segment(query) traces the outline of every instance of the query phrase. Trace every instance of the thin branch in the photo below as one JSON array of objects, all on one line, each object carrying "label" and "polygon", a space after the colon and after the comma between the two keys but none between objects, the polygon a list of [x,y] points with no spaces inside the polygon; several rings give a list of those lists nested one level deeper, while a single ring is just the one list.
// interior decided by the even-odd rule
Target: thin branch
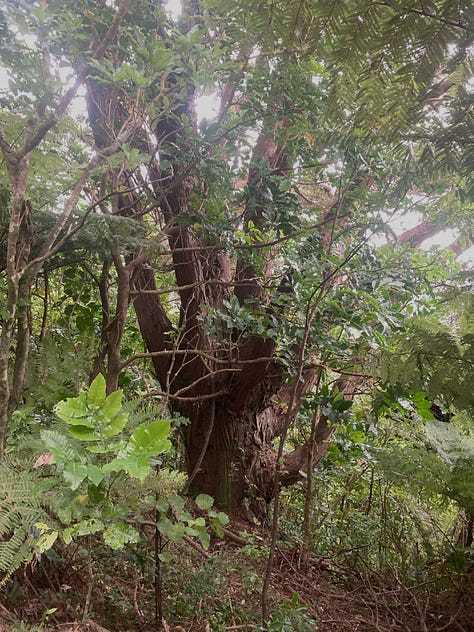
[{"label": "thin branch", "polygon": [[[172,349],[170,350],[162,350],[154,352],[146,352],[135,354],[122,363],[122,369],[139,359],[146,359],[155,357],[176,356],[183,355],[198,356],[218,364],[225,364],[229,363],[229,359],[224,359],[211,355],[208,350],[190,349]],[[236,365],[242,365],[262,363],[262,362],[267,363],[271,361],[278,361],[278,356],[263,356],[255,359],[233,359],[232,363]]]},{"label": "thin branch", "polygon": [[185,493],[189,490],[196,476],[200,469],[209,444],[210,437],[214,428],[215,414],[215,400],[212,400],[211,407],[211,412],[207,430],[204,439],[201,451],[193,469],[186,483],[185,489]]},{"label": "thin branch", "polygon": [[[50,117],[36,128],[30,136],[26,135],[22,148],[16,154],[17,158],[21,159],[39,144],[50,129],[52,129],[65,113],[72,100],[75,96],[79,88],[91,70],[91,65],[87,64],[79,73],[73,85],[65,94]],[[120,4],[116,12],[112,23],[99,46],[92,57],[92,61],[98,61],[102,58],[111,42],[116,35],[121,22],[127,11],[131,0],[121,0]]]},{"label": "thin branch", "polygon": [[129,125],[125,124],[121,132],[110,146],[94,156],[91,159],[84,169],[82,174],[64,205],[63,210],[50,233],[44,243],[40,253],[37,257],[29,262],[24,271],[31,269],[35,272],[41,267],[42,263],[59,249],[72,233],[72,228],[56,245],[55,242],[63,229],[73,209],[76,204],[87,181],[95,168],[120,149],[120,148],[129,138],[135,129],[135,125]]},{"label": "thin branch", "polygon": [[[460,21],[456,21],[433,14],[427,11],[422,9],[418,9],[410,7],[402,7],[402,10],[406,13],[412,13],[440,22],[446,26],[451,26],[462,29],[468,31],[468,26]],[[388,6],[390,6],[386,3],[382,3]]]},{"label": "thin branch", "polygon": [[186,397],[178,396],[176,397],[171,393],[159,390],[152,390],[145,393],[141,395],[142,398],[149,397],[160,396],[165,397],[169,399],[178,401],[183,402],[189,402],[196,403],[216,399],[221,396],[230,394],[228,389],[223,389],[206,395],[191,397]]}]

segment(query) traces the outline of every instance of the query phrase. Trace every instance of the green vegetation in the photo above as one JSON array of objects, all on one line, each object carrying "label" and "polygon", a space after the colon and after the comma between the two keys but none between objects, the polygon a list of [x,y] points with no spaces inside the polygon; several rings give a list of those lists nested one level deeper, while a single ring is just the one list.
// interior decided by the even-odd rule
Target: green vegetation
[{"label": "green vegetation", "polygon": [[[173,18],[164,0],[5,0],[0,9],[0,590],[0,624],[15,630],[59,630],[65,623],[116,630],[163,629],[180,631],[254,629],[271,631],[348,630],[466,630],[472,625],[474,501],[474,303],[472,249],[474,81],[472,2],[459,0],[373,2],[369,0],[254,2],[247,0],[184,0],[180,17]],[[442,236],[444,247],[430,249],[428,240]]]}]

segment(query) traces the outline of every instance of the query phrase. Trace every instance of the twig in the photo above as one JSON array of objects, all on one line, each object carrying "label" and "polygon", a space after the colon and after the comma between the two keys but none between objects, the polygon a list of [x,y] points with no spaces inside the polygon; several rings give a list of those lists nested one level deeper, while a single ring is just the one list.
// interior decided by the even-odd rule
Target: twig
[{"label": "twig", "polygon": [[242,546],[248,544],[248,541],[244,539],[244,538],[237,534],[236,534],[227,528],[223,528],[223,533],[224,531],[225,536]]},{"label": "twig", "polygon": [[109,632],[109,630],[98,624],[89,618],[88,620],[84,622],[87,624],[90,630],[90,632]]},{"label": "twig", "polygon": [[196,476],[200,469],[207,450],[212,432],[214,428],[215,414],[215,398],[211,402],[211,408],[210,417],[208,421],[208,427],[204,439],[201,451],[194,467],[189,477],[185,487],[185,493],[189,490]]},{"label": "twig", "polygon": [[86,621],[89,611],[90,604],[92,592],[93,582],[92,558],[91,555],[91,537],[89,534],[88,539],[88,543],[87,547],[88,555],[87,569],[88,573],[88,583],[86,596],[84,606],[82,620],[84,622]]},{"label": "twig", "polygon": [[190,536],[184,535],[182,537],[183,540],[198,552],[204,557],[207,559],[212,559],[213,555],[209,553],[199,544],[193,540]]}]

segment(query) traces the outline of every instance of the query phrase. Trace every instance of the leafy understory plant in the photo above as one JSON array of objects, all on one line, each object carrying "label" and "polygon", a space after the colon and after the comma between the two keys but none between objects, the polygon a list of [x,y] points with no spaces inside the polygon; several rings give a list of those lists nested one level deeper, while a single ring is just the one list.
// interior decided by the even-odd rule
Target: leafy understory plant
[{"label": "leafy understory plant", "polygon": [[[180,540],[185,536],[198,538],[202,546],[207,549],[210,543],[210,534],[207,527],[209,525],[212,531],[219,537],[223,537],[224,533],[223,527],[229,522],[228,515],[214,508],[214,499],[206,494],[200,494],[195,498],[196,505],[206,516],[194,517],[185,505],[185,499],[177,494],[166,496],[161,496],[155,505],[159,512],[159,518],[157,522],[157,526],[162,536],[167,539],[175,542]],[[162,552],[159,557],[163,561],[167,561],[171,558],[166,552]]]},{"label": "leafy understory plant", "polygon": [[294,593],[290,604],[283,604],[278,607],[274,615],[267,628],[269,632],[312,632],[319,627],[318,623],[307,614],[307,607],[299,602],[299,597],[298,593]]},{"label": "leafy understory plant", "polygon": [[107,396],[105,378],[99,374],[86,391],[81,392],[78,397],[69,398],[55,405],[55,413],[66,425],[65,430],[45,429],[40,433],[46,452],[40,457],[35,465],[54,464],[65,485],[57,513],[61,521],[68,526],[61,533],[65,543],[71,542],[73,538],[101,532],[105,543],[113,549],[118,549],[131,542],[138,542],[139,533],[130,523],[136,521],[131,504],[122,503],[120,489],[126,486],[131,477],[142,482],[160,462],[159,455],[170,449],[170,421],[163,419],[141,424],[127,437],[126,429],[128,414],[122,410],[122,390],[117,390]]},{"label": "leafy understory plant", "polygon": [[196,498],[196,505],[206,515],[195,518],[186,508],[184,498],[174,491],[160,489],[160,478],[155,475],[161,463],[160,455],[170,450],[170,420],[163,419],[142,423],[127,435],[128,414],[122,408],[122,390],[107,395],[105,378],[99,373],[87,391],[56,404],[55,413],[67,426],[63,429],[48,429],[40,432],[46,452],[38,458],[35,466],[54,464],[65,485],[59,504],[56,508],[57,515],[65,526],[62,532],[63,541],[67,544],[77,537],[100,533],[106,545],[113,549],[119,549],[130,543],[138,543],[139,535],[136,525],[149,522],[143,514],[158,511],[156,526],[164,538],[178,542],[183,536],[196,537],[206,549],[210,541],[208,526],[220,537],[228,520],[227,515],[213,508],[214,501],[212,497],[202,494]]}]

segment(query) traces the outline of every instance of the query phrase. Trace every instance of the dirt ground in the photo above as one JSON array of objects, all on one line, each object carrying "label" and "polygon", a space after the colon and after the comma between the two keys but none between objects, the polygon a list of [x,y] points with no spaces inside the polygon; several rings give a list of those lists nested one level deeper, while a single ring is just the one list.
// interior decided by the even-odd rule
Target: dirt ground
[{"label": "dirt ground", "polygon": [[[435,580],[409,588],[392,579],[387,579],[372,573],[363,574],[360,569],[346,564],[341,565],[333,558],[310,557],[304,572],[300,551],[296,548],[279,547],[272,578],[271,597],[274,603],[289,603],[296,592],[307,614],[319,624],[314,629],[320,632],[474,632],[474,572],[452,578],[446,576],[445,588],[434,590]],[[26,623],[37,626],[33,630],[47,632],[145,632],[160,629],[166,632],[214,632],[210,619],[204,616],[187,616],[177,620],[176,614],[158,628],[153,622],[153,617],[142,612],[138,602],[145,587],[127,579],[111,573],[109,578],[117,577],[117,587],[107,587],[118,591],[120,580],[121,599],[131,603],[131,618],[110,616],[105,598],[103,607],[95,606],[93,618],[86,615],[92,610],[82,604],[99,599],[102,584],[97,579],[92,595],[83,571],[77,575],[73,590],[68,586],[75,599],[75,608],[69,597],[63,599],[59,596],[62,577],[47,576],[49,601],[45,601],[44,590],[38,584],[40,576],[24,573],[15,580],[22,583],[22,597],[12,604],[0,605],[0,632],[14,631],[26,632],[30,630]],[[225,540],[218,541],[209,552],[200,551],[198,546],[179,553],[180,564],[185,555],[189,555],[188,566],[190,573],[218,555],[223,567],[233,568],[225,579],[221,598],[230,604],[241,604],[248,596],[244,585],[247,569],[241,566],[239,534],[229,531]],[[260,630],[257,613],[252,623],[243,623],[238,618],[225,627],[219,626],[219,631],[253,631]],[[265,562],[261,559],[252,562],[251,572],[261,579],[265,570]],[[45,616],[52,604],[55,610],[49,618]],[[259,604],[257,597],[252,607],[258,613]],[[55,586],[59,591],[53,601]],[[19,621],[26,621],[23,628]]]}]

